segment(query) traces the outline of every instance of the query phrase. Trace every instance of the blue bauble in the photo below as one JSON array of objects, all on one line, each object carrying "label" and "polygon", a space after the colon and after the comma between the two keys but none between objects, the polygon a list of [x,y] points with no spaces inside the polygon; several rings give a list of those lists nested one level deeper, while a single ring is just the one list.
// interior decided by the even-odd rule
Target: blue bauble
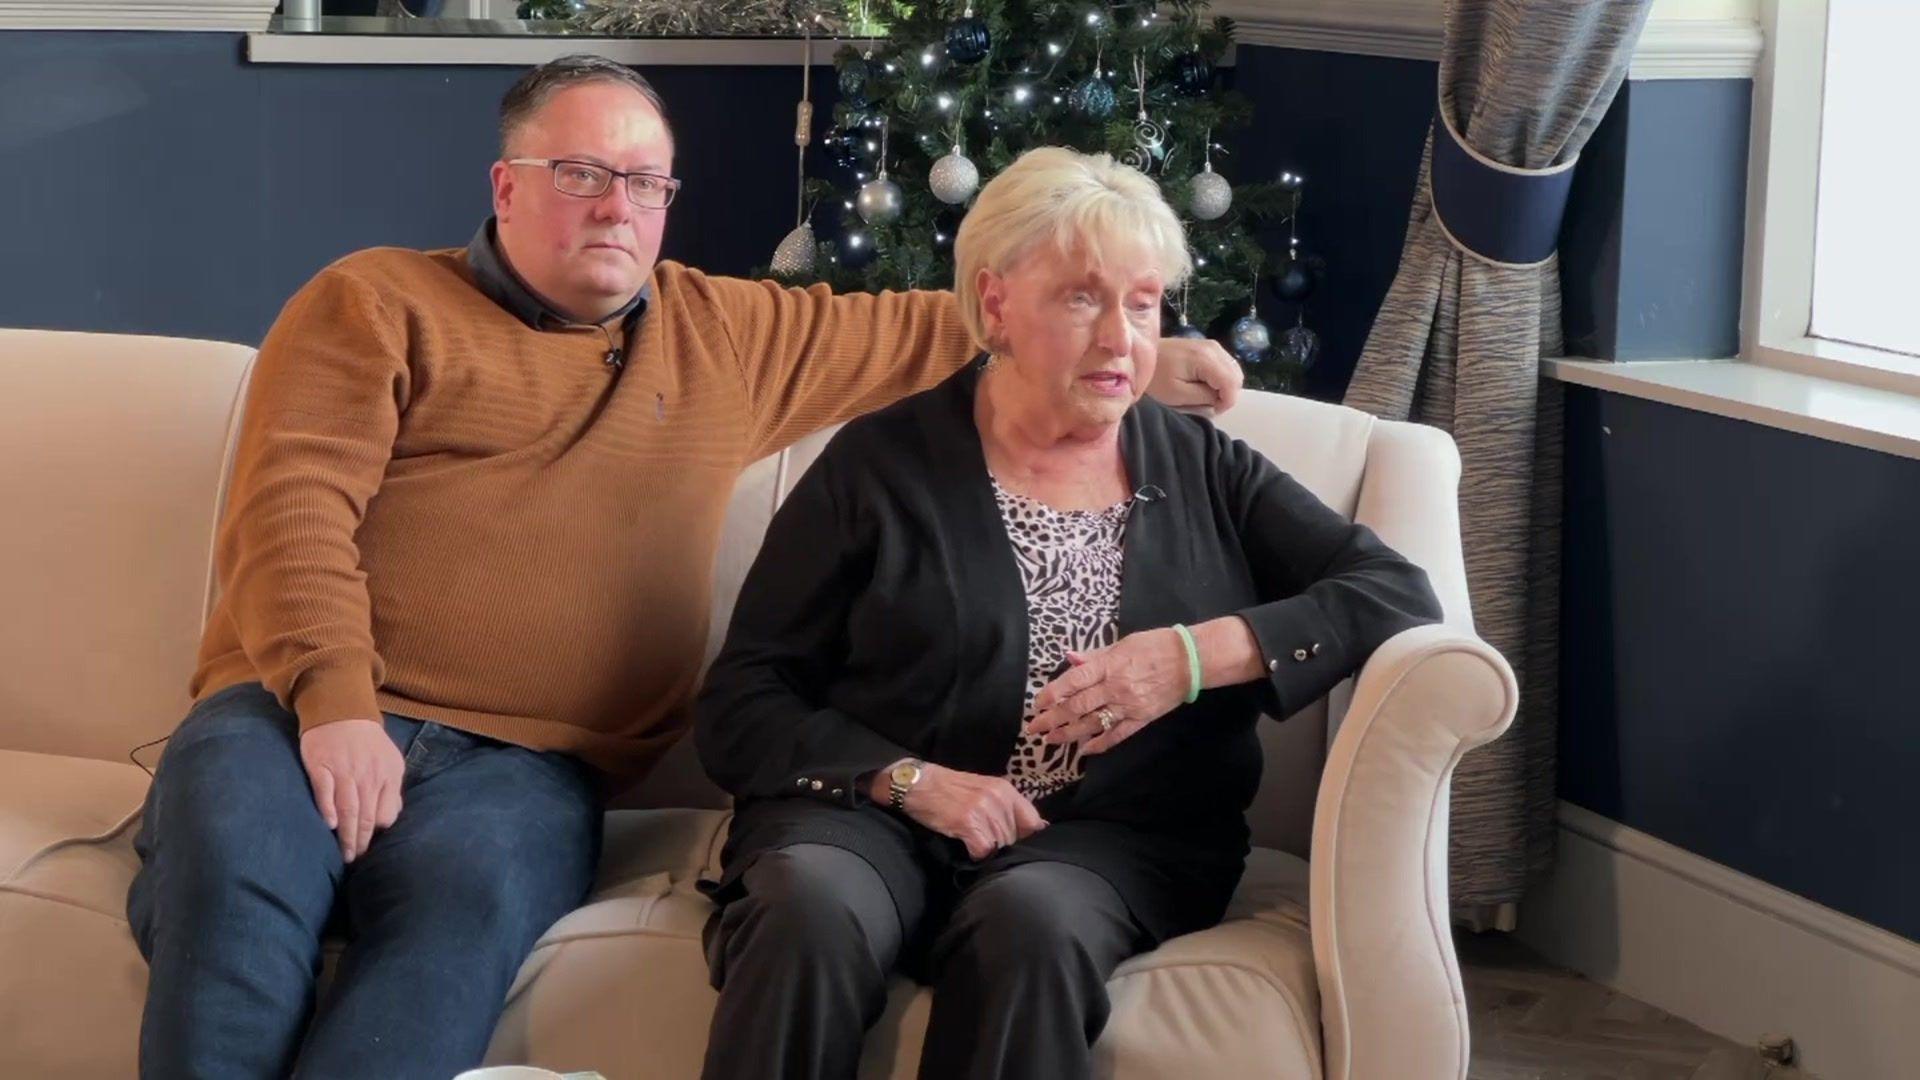
[{"label": "blue bauble", "polygon": [[986,57],[991,45],[990,33],[986,22],[978,17],[969,16],[958,20],[949,27],[945,36],[946,52],[950,59],[961,64],[973,64]]},{"label": "blue bauble", "polygon": [[1281,362],[1302,371],[1310,369],[1320,356],[1320,343],[1317,333],[1303,325],[1296,325],[1280,332],[1274,355]]},{"label": "blue bauble", "polygon": [[1211,89],[1214,73],[1213,65],[1203,54],[1195,52],[1182,55],[1176,60],[1173,70],[1174,82],[1181,93],[1191,96],[1202,96]]},{"label": "blue bauble", "polygon": [[1298,303],[1306,299],[1313,291],[1314,279],[1307,259],[1293,248],[1284,259],[1274,278],[1274,291],[1279,298],[1290,303]]},{"label": "blue bauble", "polygon": [[1098,76],[1091,76],[1074,86],[1070,93],[1069,104],[1076,113],[1088,119],[1097,120],[1107,119],[1114,111],[1117,103],[1115,91],[1111,85]]},{"label": "blue bauble", "polygon": [[1169,336],[1176,338],[1191,339],[1205,339],[1207,335],[1205,331],[1189,323],[1182,322],[1172,330]]},{"label": "blue bauble", "polygon": [[838,74],[838,85],[842,101],[854,109],[865,108],[870,102],[870,84],[872,76],[870,65],[863,58],[853,57],[841,63]]},{"label": "blue bauble", "polygon": [[1233,324],[1229,336],[1229,345],[1235,356],[1243,363],[1256,364],[1266,359],[1272,344],[1271,332],[1266,323],[1252,314],[1238,320]]}]

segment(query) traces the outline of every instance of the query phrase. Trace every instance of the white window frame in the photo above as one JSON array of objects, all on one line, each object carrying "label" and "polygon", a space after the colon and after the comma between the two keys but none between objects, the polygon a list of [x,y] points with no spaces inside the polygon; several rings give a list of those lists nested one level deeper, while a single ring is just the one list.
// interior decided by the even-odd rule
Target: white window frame
[{"label": "white window frame", "polygon": [[1766,43],[1754,81],[1748,188],[1749,195],[1741,329],[1742,357],[1762,366],[1920,396],[1920,358],[1811,336],[1818,176],[1829,0],[1762,0],[1760,13]]}]

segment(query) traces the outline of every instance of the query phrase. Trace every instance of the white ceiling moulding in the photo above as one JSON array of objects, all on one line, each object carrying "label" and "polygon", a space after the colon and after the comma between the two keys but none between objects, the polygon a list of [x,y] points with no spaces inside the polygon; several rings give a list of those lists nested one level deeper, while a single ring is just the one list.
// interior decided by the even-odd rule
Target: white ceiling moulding
[{"label": "white ceiling moulding", "polygon": [[168,0],[161,2],[78,0],[0,0],[0,29],[97,30],[264,31],[279,0]]},{"label": "white ceiling moulding", "polygon": [[1763,47],[1763,37],[1757,21],[1752,19],[1650,19],[1630,63],[1628,77],[1634,80],[1679,79],[1753,79]]},{"label": "white ceiling moulding", "polygon": [[[1439,0],[1214,0],[1212,11],[1236,20],[1238,44],[1432,61],[1439,59],[1443,36],[1443,3]],[[1695,0],[1692,6],[1665,0],[1655,6],[1630,65],[1629,77],[1636,80],[1752,78],[1764,42],[1757,20],[1739,0],[1728,0],[1709,6]]]}]

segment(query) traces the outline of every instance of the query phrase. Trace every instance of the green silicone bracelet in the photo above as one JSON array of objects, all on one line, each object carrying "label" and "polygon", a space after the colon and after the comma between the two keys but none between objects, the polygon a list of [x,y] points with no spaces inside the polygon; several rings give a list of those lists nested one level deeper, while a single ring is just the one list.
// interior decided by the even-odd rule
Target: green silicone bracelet
[{"label": "green silicone bracelet", "polygon": [[1196,701],[1202,689],[1202,667],[1196,643],[1190,630],[1184,624],[1174,624],[1173,628],[1179,635],[1185,648],[1189,666],[1190,685],[1184,702],[1190,704]]}]

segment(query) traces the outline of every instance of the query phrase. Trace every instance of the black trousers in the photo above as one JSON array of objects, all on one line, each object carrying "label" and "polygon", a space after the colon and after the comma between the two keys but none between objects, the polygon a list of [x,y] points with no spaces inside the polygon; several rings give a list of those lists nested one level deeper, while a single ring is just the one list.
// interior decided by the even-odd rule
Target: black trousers
[{"label": "black trousers", "polygon": [[1064,862],[1033,862],[981,873],[948,902],[905,917],[923,925],[905,925],[885,882],[866,860],[839,847],[805,844],[763,852],[742,876],[743,893],[723,908],[707,936],[712,982],[720,993],[703,1070],[706,1080],[774,1080],[778,1078],[854,1078],[866,1031],[885,1011],[888,979],[903,951],[927,935],[926,966],[935,996],[918,1074],[925,1080],[1070,1080],[1091,1075],[1091,1048],[1109,1017],[1106,980],[1117,965],[1148,943],[1120,896],[1100,875]]}]

